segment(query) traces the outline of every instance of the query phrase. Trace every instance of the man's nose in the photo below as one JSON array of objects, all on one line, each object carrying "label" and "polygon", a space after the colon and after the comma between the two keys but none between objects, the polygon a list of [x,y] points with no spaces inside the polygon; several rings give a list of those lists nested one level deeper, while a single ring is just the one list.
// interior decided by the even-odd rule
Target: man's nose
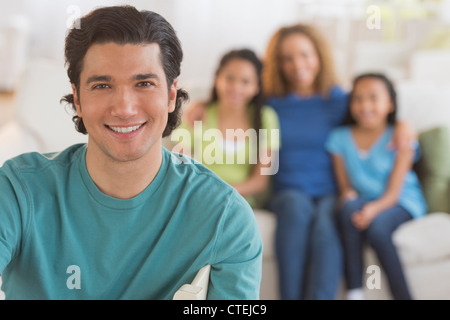
[{"label": "man's nose", "polygon": [[134,93],[133,93],[132,89],[126,88],[117,88],[113,98],[111,114],[114,116],[125,119],[134,116],[137,112],[136,104],[137,100]]}]

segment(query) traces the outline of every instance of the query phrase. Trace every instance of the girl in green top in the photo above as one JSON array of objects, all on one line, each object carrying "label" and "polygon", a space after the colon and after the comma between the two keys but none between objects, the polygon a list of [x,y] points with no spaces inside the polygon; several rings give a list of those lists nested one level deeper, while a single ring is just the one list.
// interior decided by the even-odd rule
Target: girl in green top
[{"label": "girl in green top", "polygon": [[206,105],[206,111],[202,121],[196,121],[193,126],[186,121],[172,135],[171,141],[181,141],[172,149],[192,156],[213,171],[220,177],[231,185],[253,205],[253,196],[266,190],[270,175],[275,174],[278,168],[277,158],[279,143],[278,119],[276,113],[271,107],[264,105],[261,76],[262,64],[254,52],[247,49],[230,51],[222,57],[215,75],[215,79],[210,98]]}]

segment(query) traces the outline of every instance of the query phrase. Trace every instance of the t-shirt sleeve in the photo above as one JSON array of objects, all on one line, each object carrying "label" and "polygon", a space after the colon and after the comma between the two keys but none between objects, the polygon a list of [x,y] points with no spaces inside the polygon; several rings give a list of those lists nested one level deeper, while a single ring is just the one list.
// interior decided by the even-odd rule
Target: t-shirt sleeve
[{"label": "t-shirt sleeve", "polygon": [[216,239],[215,258],[211,267],[210,282],[208,289],[208,299],[213,300],[254,300],[259,299],[259,293],[261,277],[262,259],[262,241],[253,211],[246,201],[234,191],[235,196],[231,198],[226,208],[225,217],[222,221],[221,230]]},{"label": "t-shirt sleeve", "polygon": [[23,225],[21,217],[17,198],[18,196],[12,185],[11,181],[5,176],[4,172],[0,168],[0,276],[6,267],[16,254],[19,249],[22,232],[22,225]]},{"label": "t-shirt sleeve", "polygon": [[325,147],[328,152],[332,154],[338,154],[342,155],[344,151],[345,142],[344,137],[345,139],[344,135],[345,133],[344,128],[340,128],[332,130],[328,137],[326,142]]},{"label": "t-shirt sleeve", "polygon": [[[272,107],[268,106],[264,106],[262,109],[261,119],[262,125],[262,129],[266,129],[266,137],[262,138],[261,144],[262,148],[274,150],[278,150],[280,147],[280,139],[279,122],[278,115]],[[261,139],[261,134],[260,137]]]},{"label": "t-shirt sleeve", "polygon": [[333,120],[331,124],[338,126],[342,124],[348,112],[349,104],[349,96],[350,96],[348,92],[344,92],[339,86],[335,86],[331,89],[330,94],[331,108],[330,112]]}]

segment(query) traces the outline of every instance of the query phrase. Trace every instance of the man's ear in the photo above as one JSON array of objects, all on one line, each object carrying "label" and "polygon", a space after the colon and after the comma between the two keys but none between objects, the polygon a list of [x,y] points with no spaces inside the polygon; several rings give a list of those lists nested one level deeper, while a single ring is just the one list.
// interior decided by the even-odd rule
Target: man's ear
[{"label": "man's ear", "polygon": [[168,112],[170,113],[174,112],[176,104],[177,96],[177,86],[178,80],[176,79],[174,79],[169,91],[169,107]]},{"label": "man's ear", "polygon": [[72,87],[73,99],[76,110],[77,115],[81,118],[81,106],[80,106],[78,93],[75,85],[73,84],[70,86]]}]

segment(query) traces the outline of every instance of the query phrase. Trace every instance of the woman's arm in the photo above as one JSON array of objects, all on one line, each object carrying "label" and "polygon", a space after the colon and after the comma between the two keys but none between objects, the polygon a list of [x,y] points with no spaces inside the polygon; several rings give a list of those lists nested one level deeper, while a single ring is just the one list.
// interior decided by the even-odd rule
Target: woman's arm
[{"label": "woman's arm", "polygon": [[397,121],[394,128],[393,137],[391,143],[391,147],[400,150],[410,149],[412,143],[417,140],[417,132],[409,122],[401,121]]},{"label": "woman's arm", "polygon": [[339,201],[341,204],[349,200],[355,199],[358,195],[356,191],[353,188],[348,177],[344,161],[341,156],[337,154],[333,154],[332,157],[333,167],[337,182],[338,186],[339,194]]}]

